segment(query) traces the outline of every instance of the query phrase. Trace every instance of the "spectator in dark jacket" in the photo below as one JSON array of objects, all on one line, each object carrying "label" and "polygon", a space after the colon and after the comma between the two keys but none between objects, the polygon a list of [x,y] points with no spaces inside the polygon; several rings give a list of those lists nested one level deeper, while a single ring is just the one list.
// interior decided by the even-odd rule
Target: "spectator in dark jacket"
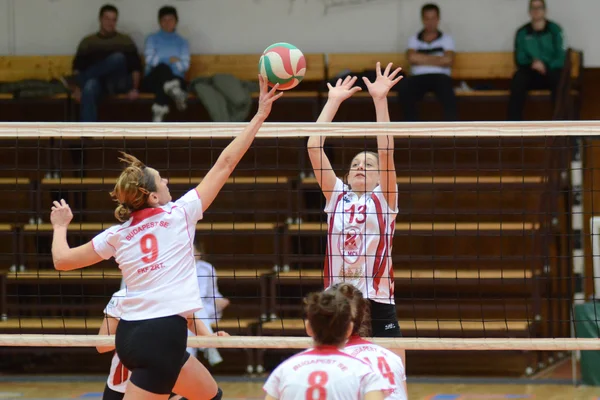
[{"label": "spectator in dark jacket", "polygon": [[136,45],[128,35],[117,32],[116,27],[118,16],[118,9],[112,5],[107,4],[102,7],[99,14],[100,24],[100,31],[86,37],[79,44],[73,64],[73,75],[63,79],[63,83],[73,90],[75,99],[80,99],[81,107],[81,113],[80,118],[82,122],[92,122],[97,121],[97,105],[103,94],[117,94],[128,93],[129,98],[133,100],[139,97],[141,62]]},{"label": "spectator in dark jacket", "polygon": [[552,101],[556,102],[556,94],[565,60],[566,53],[562,28],[557,24],[546,19],[546,5],[544,0],[529,0],[529,13],[532,21],[521,27],[516,33],[514,54],[517,70],[511,83],[511,91],[508,109],[508,119],[514,121],[521,120],[524,106],[528,90],[550,89],[552,93]]}]

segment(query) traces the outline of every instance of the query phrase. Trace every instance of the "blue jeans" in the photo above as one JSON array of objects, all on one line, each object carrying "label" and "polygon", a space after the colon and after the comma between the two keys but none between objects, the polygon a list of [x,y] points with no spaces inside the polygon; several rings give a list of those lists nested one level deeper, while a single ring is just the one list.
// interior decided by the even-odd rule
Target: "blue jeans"
[{"label": "blue jeans", "polygon": [[126,59],[123,53],[114,53],[103,60],[80,72],[77,77],[78,84],[81,89],[80,116],[81,122],[93,122],[97,121],[97,107],[101,97],[105,94],[114,94],[125,93],[131,90],[133,85],[131,75],[128,73]]}]

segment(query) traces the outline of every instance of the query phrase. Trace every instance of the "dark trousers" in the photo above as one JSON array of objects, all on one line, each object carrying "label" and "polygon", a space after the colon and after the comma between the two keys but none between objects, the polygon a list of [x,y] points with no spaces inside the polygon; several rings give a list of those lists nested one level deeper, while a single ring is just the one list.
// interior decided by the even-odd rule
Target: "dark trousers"
[{"label": "dark trousers", "polygon": [[450,76],[443,74],[425,74],[419,75],[405,76],[399,83],[399,101],[403,108],[404,117],[405,121],[419,121],[417,108],[418,102],[422,100],[425,94],[432,91],[443,106],[443,116],[445,121],[453,121],[457,120],[457,105],[455,93],[453,87],[453,82]]},{"label": "dark trousers", "polygon": [[169,81],[176,80],[180,81],[180,86],[182,90],[185,90],[185,80],[174,74],[170,66],[166,64],[162,63],[152,69],[144,78],[142,82],[142,91],[147,92],[155,93],[155,103],[161,105],[168,105],[169,101],[169,97],[164,90],[164,84]]},{"label": "dark trousers", "polygon": [[518,69],[513,78],[511,83],[508,110],[508,120],[513,121],[521,121],[528,90],[540,90],[547,89],[551,90],[552,103],[555,104],[556,100],[556,94],[562,73],[562,69],[558,69],[548,70],[545,75],[540,74],[539,72],[528,67],[523,67]]},{"label": "dark trousers", "polygon": [[103,60],[91,66],[77,75],[77,82],[81,90],[80,119],[83,122],[93,122],[97,121],[97,109],[98,103],[104,94],[116,94],[125,93],[131,90],[133,84],[131,76],[128,71],[125,55],[122,53],[114,53]]}]

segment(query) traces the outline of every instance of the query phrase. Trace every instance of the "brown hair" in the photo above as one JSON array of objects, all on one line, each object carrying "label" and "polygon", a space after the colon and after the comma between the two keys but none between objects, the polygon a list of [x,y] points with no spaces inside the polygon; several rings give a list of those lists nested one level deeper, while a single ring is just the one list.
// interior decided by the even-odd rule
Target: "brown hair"
[{"label": "brown hair", "polygon": [[146,208],[149,195],[157,190],[155,178],[144,164],[134,156],[123,152],[122,151],[119,160],[128,164],[117,180],[114,189],[110,194],[113,199],[119,204],[115,210],[114,214],[117,220],[121,222],[125,222],[129,219],[132,212]]},{"label": "brown hair", "polygon": [[330,345],[339,346],[343,344],[347,338],[348,329],[353,319],[353,309],[350,300],[338,291],[327,290],[322,292],[309,294],[306,298],[305,302],[307,317],[314,335],[313,340],[320,345]]},{"label": "brown hair", "polygon": [[[360,154],[369,154],[375,157],[377,161],[378,165],[379,163],[379,154],[376,152],[365,150],[366,151],[362,151],[356,154],[352,159],[353,160]],[[348,180],[348,176],[351,168],[352,162],[351,160],[351,164],[350,167],[344,176],[344,180],[343,178],[344,183],[349,185]]]},{"label": "brown hair", "polygon": [[358,335],[362,337],[367,337],[371,335],[370,316],[370,304],[364,297],[361,291],[354,286],[348,283],[339,283],[331,287],[333,288],[331,289],[337,291],[349,299],[350,302],[354,311],[354,320],[353,318],[354,325],[352,335]]}]

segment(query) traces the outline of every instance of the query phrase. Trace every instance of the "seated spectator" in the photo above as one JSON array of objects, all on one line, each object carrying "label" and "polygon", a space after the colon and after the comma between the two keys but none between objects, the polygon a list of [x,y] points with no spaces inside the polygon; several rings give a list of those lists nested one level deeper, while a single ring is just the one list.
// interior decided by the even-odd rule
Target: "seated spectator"
[{"label": "seated spectator", "polygon": [[518,29],[515,40],[515,59],[517,70],[511,82],[511,90],[508,109],[508,119],[512,121],[521,121],[524,106],[528,90],[551,89],[553,105],[556,100],[556,94],[565,60],[566,52],[563,36],[563,31],[559,25],[546,19],[546,7],[545,0],[530,0],[529,5],[530,22]]},{"label": "seated spectator", "polygon": [[444,119],[448,121],[453,121],[457,119],[457,110],[456,99],[451,76],[451,68],[454,58],[455,45],[451,36],[438,30],[440,18],[440,11],[438,6],[434,4],[425,4],[421,10],[421,15],[424,29],[409,39],[407,57],[411,67],[411,74],[400,81],[398,87],[400,103],[402,103],[405,121],[418,121],[417,103],[429,92],[433,92],[442,104]]},{"label": "seated spectator", "polygon": [[[204,308],[194,313],[194,317],[201,320],[211,333],[212,332],[211,323],[217,323],[221,319],[223,311],[229,304],[229,300],[222,295],[219,291],[217,283],[217,274],[213,266],[201,258],[204,253],[204,247],[202,242],[198,239],[197,244],[194,248],[196,261],[196,272],[201,296]],[[210,365],[215,365],[223,361],[216,347],[204,349],[204,355]],[[187,351],[193,356],[197,356],[197,348],[188,348]],[[189,334],[194,335],[194,332],[188,331]]]},{"label": "seated spectator", "polygon": [[141,73],[141,62],[136,45],[128,35],[117,32],[116,27],[119,12],[115,6],[108,4],[101,7],[99,15],[100,23],[100,32],[85,37],[80,43],[73,64],[73,76],[63,77],[63,84],[74,91],[74,97],[81,102],[81,110],[80,121],[85,122],[97,122],[97,105],[103,94],[117,94],[128,93],[130,99],[135,100],[139,95],[138,91]]},{"label": "seated spectator", "polygon": [[184,90],[185,86],[184,77],[190,66],[190,54],[188,41],[175,32],[178,21],[178,17],[176,9],[170,6],[166,6],[159,10],[158,17],[161,30],[147,37],[144,50],[146,63],[145,74],[142,86],[144,91],[155,93],[155,102],[152,107],[153,117],[153,122],[162,122],[169,111],[169,97],[173,100],[178,110],[183,111],[187,105],[187,94]]}]

